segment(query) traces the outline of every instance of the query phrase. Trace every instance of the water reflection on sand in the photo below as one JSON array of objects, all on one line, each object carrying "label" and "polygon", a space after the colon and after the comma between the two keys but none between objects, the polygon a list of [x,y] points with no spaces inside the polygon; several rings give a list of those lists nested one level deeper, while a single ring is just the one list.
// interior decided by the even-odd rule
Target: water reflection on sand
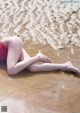
[{"label": "water reflection on sand", "polygon": [[[80,86],[80,81],[79,77],[75,76],[75,74],[71,73],[58,72],[32,73],[29,72],[25,70],[13,77],[8,76],[7,72],[6,71],[6,66],[1,64],[2,68],[0,70],[0,106],[2,106],[6,105],[8,110],[8,113],[79,113],[80,111]],[[33,49],[29,50],[30,43],[28,43],[25,47],[30,55],[32,56],[38,52],[38,50],[42,51],[45,54],[51,58],[53,62],[58,63],[67,62],[65,61],[69,60],[73,61],[74,65],[75,65],[78,67],[80,66],[79,61],[80,57],[79,52],[80,54],[80,50],[78,48],[74,48],[75,55],[72,55],[68,49],[66,50],[59,51],[60,56],[57,56],[57,52],[52,49],[49,45],[44,46],[38,45],[33,46]],[[50,50],[51,52],[51,53],[49,52]]]}]

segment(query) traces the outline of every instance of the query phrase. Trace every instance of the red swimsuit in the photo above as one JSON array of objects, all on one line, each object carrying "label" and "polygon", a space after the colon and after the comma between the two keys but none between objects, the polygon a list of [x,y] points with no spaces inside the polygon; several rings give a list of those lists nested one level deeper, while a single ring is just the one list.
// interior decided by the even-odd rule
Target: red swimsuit
[{"label": "red swimsuit", "polygon": [[5,61],[7,58],[7,49],[1,41],[0,42],[0,61]]}]

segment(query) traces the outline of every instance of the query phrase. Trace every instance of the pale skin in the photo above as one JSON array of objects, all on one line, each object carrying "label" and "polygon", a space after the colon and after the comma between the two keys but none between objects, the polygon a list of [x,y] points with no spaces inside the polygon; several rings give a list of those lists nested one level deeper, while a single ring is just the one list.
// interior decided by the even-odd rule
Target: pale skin
[{"label": "pale skin", "polygon": [[[28,53],[25,50],[22,45],[22,41],[20,37],[14,36],[12,37],[8,37],[4,39],[2,39],[2,41],[5,47],[8,48],[7,61],[6,60],[7,64],[7,71],[9,75],[15,75],[22,71],[22,70],[26,69],[32,72],[41,72],[46,71],[44,72],[49,71],[62,70],[75,72],[76,74],[80,75],[80,70],[72,65],[71,61],[69,61],[65,63],[60,64],[56,64],[52,63],[52,61],[46,56],[40,53],[39,53],[36,55],[32,57],[30,57]],[[36,64],[36,62],[43,62],[43,64]]]}]

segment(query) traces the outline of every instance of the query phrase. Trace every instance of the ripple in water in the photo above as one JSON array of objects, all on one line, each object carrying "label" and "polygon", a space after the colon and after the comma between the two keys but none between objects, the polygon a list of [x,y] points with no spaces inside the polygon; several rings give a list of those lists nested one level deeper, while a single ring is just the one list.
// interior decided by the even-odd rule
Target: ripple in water
[{"label": "ripple in water", "polygon": [[47,43],[51,45],[55,50],[59,49],[64,48],[63,44],[75,45],[80,46],[80,8],[80,2],[75,4],[76,3],[65,3],[67,2],[62,3],[61,1],[55,0],[17,0],[11,1],[13,0],[6,0],[8,1],[1,0],[0,3],[0,36],[3,38],[7,36],[9,36],[19,34],[23,39],[28,40],[32,39],[33,42],[38,42],[42,44],[46,44]]}]

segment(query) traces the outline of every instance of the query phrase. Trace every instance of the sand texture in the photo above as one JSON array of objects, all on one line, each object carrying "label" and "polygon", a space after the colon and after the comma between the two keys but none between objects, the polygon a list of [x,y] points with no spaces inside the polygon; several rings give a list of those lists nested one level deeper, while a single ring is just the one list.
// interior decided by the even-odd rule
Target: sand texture
[{"label": "sand texture", "polygon": [[[22,38],[24,43],[23,42],[24,47],[28,53],[32,56],[33,56],[39,52],[41,52],[50,57],[54,63],[63,63],[69,61],[67,60],[71,60],[75,66],[79,68],[80,66],[80,62],[79,64],[80,58],[80,6],[80,2],[78,3],[69,3],[61,2],[61,0],[0,0],[0,40],[1,38],[5,38],[8,36],[18,35]],[[26,70],[26,69],[21,72],[15,76],[12,77],[7,74],[6,68],[6,64],[0,62],[0,113],[2,113],[1,110],[1,106],[7,106],[7,113],[80,113],[80,77],[77,76],[73,73],[63,72],[59,71],[55,72],[36,73],[32,73]]]},{"label": "sand texture", "polygon": [[[58,72],[32,73],[30,72],[25,69],[25,70],[15,76],[12,77],[8,76],[7,72],[6,71],[6,67],[5,63],[3,66],[1,63],[0,74],[0,106],[6,105],[8,110],[8,113],[79,113],[80,111],[80,78],[76,76],[76,75],[72,73],[68,73],[57,71]],[[76,67],[80,67],[79,58],[80,60],[80,49],[78,48],[74,48],[75,55],[71,54],[70,50],[68,48],[59,52],[59,56],[57,56],[57,51],[53,51],[53,49],[48,45],[43,46],[43,45],[40,44],[32,45],[33,48],[30,48],[30,43],[32,42],[27,42],[27,47],[26,45],[24,46],[27,51],[30,55],[31,56],[35,55],[39,50],[43,53],[50,57],[54,63],[61,63],[71,60]]]},{"label": "sand texture", "polygon": [[28,40],[32,39],[33,42],[38,43],[38,42],[44,45],[45,44],[47,43],[55,49],[57,50],[58,49],[64,48],[64,44],[68,44],[68,46],[75,45],[76,45],[80,46],[80,4],[79,0],[73,3],[71,3],[61,2],[64,0],[4,0],[6,1],[2,0],[0,2],[0,36],[3,38],[7,36],[16,35],[14,34],[19,34],[24,40]]}]

